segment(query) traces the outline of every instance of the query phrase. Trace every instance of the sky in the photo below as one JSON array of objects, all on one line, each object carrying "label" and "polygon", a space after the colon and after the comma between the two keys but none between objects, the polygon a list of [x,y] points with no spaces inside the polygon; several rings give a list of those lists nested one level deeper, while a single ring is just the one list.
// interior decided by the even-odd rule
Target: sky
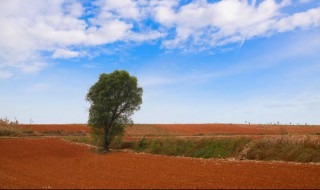
[{"label": "sky", "polygon": [[320,124],[320,1],[316,0],[197,0],[120,0],[31,0],[0,1],[0,118],[16,119],[23,123],[53,124],[68,123],[87,123],[90,104],[84,99],[89,89],[98,79],[100,73],[110,73],[116,70],[126,70],[132,75],[137,77],[139,85],[143,88],[143,102],[140,109],[132,117],[135,123],[265,123]]}]

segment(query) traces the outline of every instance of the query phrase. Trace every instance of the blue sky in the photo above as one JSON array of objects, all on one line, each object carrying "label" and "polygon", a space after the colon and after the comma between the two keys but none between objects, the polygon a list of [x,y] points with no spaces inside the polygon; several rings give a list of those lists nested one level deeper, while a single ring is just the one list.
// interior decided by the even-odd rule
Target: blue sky
[{"label": "blue sky", "polygon": [[85,100],[86,94],[91,85],[95,83],[101,73],[109,73],[117,69],[124,69],[138,78],[139,84],[144,89],[142,109],[134,114],[133,118],[136,123],[241,123],[247,121],[253,123],[268,123],[272,122],[320,124],[320,3],[315,0],[242,1],[238,0],[213,1],[129,0],[104,0],[88,1],[66,0],[34,0],[32,4],[25,1],[0,1],[0,23],[2,27],[0,31],[0,117],[16,118],[23,123],[29,123],[31,117],[34,123],[86,123],[88,118],[88,109],[90,105]]}]

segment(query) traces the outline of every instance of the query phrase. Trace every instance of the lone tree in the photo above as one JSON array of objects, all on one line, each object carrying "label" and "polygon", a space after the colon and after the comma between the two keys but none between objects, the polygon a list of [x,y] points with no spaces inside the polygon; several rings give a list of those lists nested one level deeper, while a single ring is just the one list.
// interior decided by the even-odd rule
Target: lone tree
[{"label": "lone tree", "polygon": [[98,141],[103,151],[109,152],[109,145],[115,136],[123,134],[125,126],[133,123],[130,117],[136,110],[139,110],[142,102],[142,95],[143,89],[138,86],[136,77],[132,76],[127,72],[123,70],[116,70],[112,73],[108,74],[104,73],[100,75],[99,80],[90,88],[86,98],[91,104],[89,111],[89,118],[88,123],[92,130],[93,134]]}]

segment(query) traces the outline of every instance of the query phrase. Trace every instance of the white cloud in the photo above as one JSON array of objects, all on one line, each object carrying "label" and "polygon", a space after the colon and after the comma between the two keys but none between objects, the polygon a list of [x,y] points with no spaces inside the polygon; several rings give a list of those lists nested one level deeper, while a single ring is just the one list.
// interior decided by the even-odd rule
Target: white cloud
[{"label": "white cloud", "polygon": [[2,27],[0,31],[0,60],[5,68],[12,70],[13,69],[27,73],[36,73],[47,66],[46,61],[41,55],[41,51],[54,51],[57,47],[80,43],[79,33],[83,35],[82,29],[85,27],[85,22],[77,18],[81,13],[81,7],[79,3],[70,3],[67,7],[68,10],[63,10],[62,5],[63,1],[46,1],[36,0],[31,3],[26,1],[17,1],[14,0],[6,2],[0,1],[0,23]]},{"label": "white cloud", "polygon": [[277,30],[280,32],[290,31],[295,29],[296,28],[304,28],[315,27],[320,26],[320,7],[318,8],[311,9],[305,12],[297,13],[291,16],[286,17],[279,20],[275,26],[276,30]]},{"label": "white cloud", "polygon": [[128,0],[120,0],[122,1],[116,0],[101,0],[96,3],[101,6],[102,11],[112,12],[112,11],[117,13],[119,17],[124,18],[138,19],[140,16],[140,11],[136,1]]},{"label": "white cloud", "polygon": [[[286,13],[284,9],[293,5],[292,1],[288,0],[277,1],[273,0],[263,1],[251,1],[229,0],[210,2],[204,0],[181,4],[179,1],[165,0],[96,0],[93,4],[98,7],[89,7],[76,0],[35,0],[31,3],[27,1],[11,0],[9,1],[0,1],[0,23],[1,27],[0,34],[0,67],[7,73],[12,70],[18,70],[24,72],[38,72],[46,66],[49,61],[42,56],[44,52],[52,54],[52,58],[70,58],[81,56],[81,52],[77,52],[73,49],[85,49],[94,46],[115,43],[120,41],[127,42],[140,42],[163,39],[162,44],[164,48],[180,48],[197,47],[196,49],[203,49],[235,43],[239,43],[252,38],[270,35],[274,33],[291,31],[299,28],[306,29],[320,26],[320,8],[315,7],[308,10],[292,13]],[[7,77],[13,76],[8,74],[1,74]]]},{"label": "white cloud", "polygon": [[178,1],[166,0],[162,0],[158,1],[151,1],[150,4],[151,9],[151,13],[155,20],[165,26],[172,26],[176,18],[175,15],[176,14],[174,10],[174,8],[178,5]]},{"label": "white cloud", "polygon": [[152,40],[164,37],[165,35],[166,37],[166,33],[155,31],[148,31],[144,33],[137,33],[133,32],[129,33],[128,38],[134,41],[141,42],[149,40]]},{"label": "white cloud", "polygon": [[67,50],[65,49],[60,49],[56,50],[52,56],[54,58],[71,58],[78,57],[80,56],[80,52]]},{"label": "white cloud", "polygon": [[[72,0],[68,1],[58,0],[54,1],[50,0],[36,0],[31,3],[26,1],[13,0],[8,2],[0,1],[0,23],[2,27],[0,31],[0,56],[1,66],[5,69],[17,69],[20,71],[29,73],[33,72],[37,72],[44,68],[46,64],[41,64],[47,61],[41,56],[42,52],[48,52],[53,53],[52,58],[71,58],[80,56],[79,52],[74,51],[71,47],[80,46],[86,48],[93,46],[113,43],[119,41],[140,41],[156,39],[164,35],[156,31],[142,32],[136,32],[132,30],[135,20],[141,17],[140,10],[136,2],[131,0],[121,1],[113,1],[109,0],[103,1],[99,1],[101,10],[94,14],[94,18],[87,20],[80,17],[85,15],[85,9],[78,1]],[[133,21],[123,21],[122,18],[133,19]],[[11,76],[7,74],[6,77]]]},{"label": "white cloud", "polygon": [[[223,45],[227,43],[240,41],[244,38],[252,37],[260,33],[265,33],[270,27],[272,23],[268,22],[278,15],[277,11],[281,6],[273,1],[264,1],[257,6],[255,4],[249,5],[246,1],[230,0],[226,0],[213,3],[208,3],[205,1],[196,1],[181,7],[175,16],[176,18],[175,24],[176,26],[176,36],[174,39],[165,41],[164,45],[170,48],[174,48],[191,39],[194,44],[208,44],[211,46]],[[254,28],[256,32],[248,36],[249,32],[252,32]]]},{"label": "white cloud", "polygon": [[[180,7],[173,17],[170,24],[175,27],[175,35],[172,39],[168,39],[163,42],[164,47],[173,48],[185,47],[185,45],[191,42],[192,45],[199,46],[209,45],[209,47],[220,46],[236,42],[241,43],[245,40],[255,37],[264,36],[279,32],[291,31],[297,28],[309,28],[319,26],[320,20],[320,12],[319,8],[310,9],[303,12],[296,13],[291,15],[287,15],[281,12],[283,8],[292,4],[292,2],[285,0],[277,3],[275,0],[263,1],[258,4],[253,0],[250,5],[247,1],[231,0],[225,0],[212,3],[209,3],[205,1],[196,1]],[[161,19],[157,22],[161,23]]]},{"label": "white cloud", "polygon": [[128,24],[125,22],[117,20],[110,20],[112,21],[107,21],[103,23],[103,24],[100,28],[94,27],[89,28],[87,32],[87,40],[83,43],[90,45],[98,45],[111,43],[120,40],[124,40],[127,36],[132,26],[133,25]]}]

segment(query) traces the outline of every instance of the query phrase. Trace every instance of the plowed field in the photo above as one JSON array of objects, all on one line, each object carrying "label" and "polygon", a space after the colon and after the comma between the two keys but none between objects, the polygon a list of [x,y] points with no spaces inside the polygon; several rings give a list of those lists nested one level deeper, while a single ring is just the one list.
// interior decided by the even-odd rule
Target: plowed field
[{"label": "plowed field", "polygon": [[301,164],[278,162],[231,161],[171,157],[145,154],[138,154],[127,152],[115,152],[103,155],[93,152],[88,146],[73,144],[57,138],[0,138],[0,188],[315,188],[320,189],[320,165],[312,164]]}]

